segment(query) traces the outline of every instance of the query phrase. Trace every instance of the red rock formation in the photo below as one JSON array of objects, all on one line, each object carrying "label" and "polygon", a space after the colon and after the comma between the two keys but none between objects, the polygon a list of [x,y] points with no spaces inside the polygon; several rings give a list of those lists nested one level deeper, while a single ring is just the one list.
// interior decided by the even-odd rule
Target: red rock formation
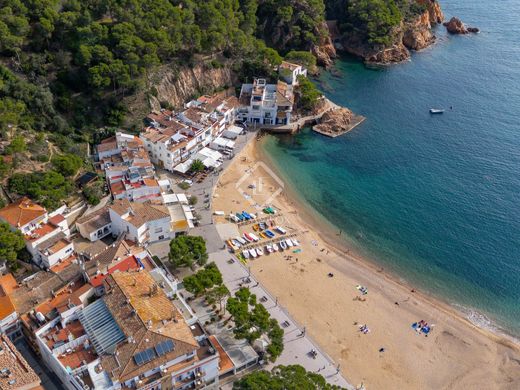
[{"label": "red rock formation", "polygon": [[467,34],[468,32],[463,22],[459,19],[455,17],[452,17],[449,21],[449,22],[444,23],[444,26],[446,26],[448,32],[452,34]]},{"label": "red rock formation", "polygon": [[331,38],[331,34],[328,27],[324,22],[323,29],[327,31],[326,37],[321,39],[320,45],[314,45],[311,50],[312,54],[317,58],[317,65],[327,68],[333,65],[333,59],[337,57],[337,53]]},{"label": "red rock formation", "polygon": [[426,12],[422,14],[414,21],[407,23],[404,31],[402,40],[404,45],[409,49],[414,50],[421,50],[435,42],[435,37],[431,30],[430,15],[427,10]]},{"label": "red rock formation", "polygon": [[444,15],[442,11],[439,3],[435,0],[417,0],[417,3],[421,4],[426,5],[430,23],[433,24],[440,24],[442,23],[444,19]]}]

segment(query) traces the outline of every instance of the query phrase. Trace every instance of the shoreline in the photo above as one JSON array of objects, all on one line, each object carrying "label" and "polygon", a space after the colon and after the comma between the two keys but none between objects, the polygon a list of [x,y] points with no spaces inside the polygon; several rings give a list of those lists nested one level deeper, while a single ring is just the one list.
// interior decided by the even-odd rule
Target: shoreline
[{"label": "shoreline", "polygon": [[[345,235],[341,238],[335,233],[340,229],[329,221],[307,203],[303,197],[298,194],[296,189],[285,181],[284,191],[288,194],[289,201],[294,202],[299,210],[299,215],[302,223],[306,225],[308,229],[315,230],[319,228],[323,234],[321,236],[326,244],[330,246],[338,255],[347,257],[347,261],[355,262],[357,264],[383,276],[389,281],[409,291],[413,289],[415,294],[431,304],[443,309],[447,312],[458,317],[466,324],[493,337],[497,338],[497,340],[510,342],[512,347],[517,348],[520,352],[520,340],[517,335],[511,334],[502,328],[492,320],[490,320],[494,326],[492,329],[473,323],[462,310],[456,308],[457,305],[468,310],[475,310],[472,308],[466,307],[456,302],[452,303],[438,296],[428,294],[422,286],[416,287],[408,280],[402,277],[397,273],[388,270],[367,255],[362,254],[357,250],[353,248],[346,242]],[[260,160],[266,163],[272,171],[281,176],[280,170],[263,149],[263,145],[259,144],[264,140],[259,140],[255,146],[255,152],[260,156]],[[475,311],[478,314],[488,318],[486,314]]]},{"label": "shoreline", "polygon": [[[281,224],[297,235],[303,252],[296,254],[291,251],[272,254],[247,262],[253,274],[288,310],[295,319],[306,327],[310,335],[335,361],[340,363],[344,377],[354,384],[364,383],[369,389],[388,388],[410,389],[425,388],[472,388],[486,382],[486,377],[492,377],[494,385],[486,388],[513,388],[520,383],[520,348],[517,343],[474,325],[451,306],[418,292],[411,293],[410,288],[396,276],[380,269],[367,259],[347,247],[349,253],[345,254],[344,243],[338,243],[332,225],[326,228],[288,186],[271,204],[283,211]],[[266,158],[262,159],[262,151],[258,141],[252,140],[222,174],[215,190],[214,209],[229,211],[245,209],[250,210],[251,206],[236,189],[235,184],[240,177],[259,161],[268,162],[267,166],[276,171],[276,167]],[[435,329],[426,340],[410,329],[410,324],[421,319],[435,323]],[[355,288],[357,284],[367,286],[370,292],[366,297],[359,296]],[[360,334],[357,325],[367,323],[371,330],[369,335]],[[265,187],[274,190],[275,182],[263,175]],[[250,198],[259,204],[267,199],[254,195]],[[223,224],[226,220],[221,217],[214,222]],[[376,352],[382,347],[387,351],[383,354]],[[426,360],[414,358],[425,355]],[[333,273],[333,278],[327,277],[327,273]],[[241,231],[247,231],[247,227],[240,227]],[[262,173],[254,172],[257,177]]]}]

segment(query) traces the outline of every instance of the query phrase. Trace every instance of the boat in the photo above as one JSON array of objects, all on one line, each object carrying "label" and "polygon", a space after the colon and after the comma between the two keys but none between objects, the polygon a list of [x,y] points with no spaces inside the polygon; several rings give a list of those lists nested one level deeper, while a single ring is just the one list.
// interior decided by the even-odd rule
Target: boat
[{"label": "boat", "polygon": [[237,223],[241,221],[240,220],[236,215],[232,214],[230,214],[229,217],[229,219],[233,222]]},{"label": "boat", "polygon": [[290,241],[292,240],[288,238],[284,241],[286,242],[288,247],[292,247],[293,245],[292,241]]},{"label": "boat", "polygon": [[253,225],[253,230],[255,231],[259,231],[260,229],[260,228],[258,224],[254,224],[256,225]]},{"label": "boat", "polygon": [[267,229],[267,227],[265,223],[266,222],[260,222],[258,225],[261,230],[263,230]]},{"label": "boat", "polygon": [[268,253],[272,253],[273,251],[273,249],[271,245],[266,245],[266,250]]},{"label": "boat", "polygon": [[264,253],[262,249],[260,248],[256,248],[257,255],[260,256],[264,255]]},{"label": "boat", "polygon": [[250,243],[254,241],[255,240],[246,233],[244,233],[243,236],[246,241],[250,242]]},{"label": "boat", "polygon": [[234,243],[232,244],[238,248],[242,247],[241,246],[240,242],[236,241],[238,240],[232,239],[231,238],[231,242]]},{"label": "boat", "polygon": [[283,250],[287,249],[287,245],[285,241],[280,241],[279,243],[281,250]]},{"label": "boat", "polygon": [[252,219],[251,215],[248,213],[244,211],[243,210],[242,215],[244,215],[244,217],[248,220]]},{"label": "boat", "polygon": [[242,254],[245,259],[248,259],[250,255],[248,250],[244,250],[243,252],[242,250]]},{"label": "boat", "polygon": [[264,233],[267,237],[272,238],[275,236],[274,233],[269,230],[265,230]]},{"label": "boat", "polygon": [[279,250],[279,248],[277,244],[275,243],[272,244],[273,249],[275,252]]},{"label": "boat", "polygon": [[294,246],[298,246],[300,245],[299,241],[294,238],[292,240]]},{"label": "boat", "polygon": [[278,226],[274,229],[276,230],[281,234],[285,234],[288,232],[285,229],[280,226]]},{"label": "boat", "polygon": [[235,214],[237,218],[241,221],[244,221],[245,219],[243,215],[239,213],[237,213]]},{"label": "boat", "polygon": [[256,258],[257,256],[257,254],[254,248],[252,249],[250,249],[249,252],[252,258]]},{"label": "boat", "polygon": [[245,245],[247,243],[246,240],[245,241],[242,237],[238,236],[240,237],[236,237],[235,240],[239,242],[241,245]]},{"label": "boat", "polygon": [[432,114],[440,114],[444,113],[445,110],[443,109],[436,109],[432,108],[428,111]]},{"label": "boat", "polygon": [[249,233],[249,236],[256,242],[260,241],[259,240],[259,239],[255,234],[251,233]]},{"label": "boat", "polygon": [[234,251],[236,251],[238,249],[233,243],[231,240],[227,240],[226,242],[230,248],[231,249]]}]

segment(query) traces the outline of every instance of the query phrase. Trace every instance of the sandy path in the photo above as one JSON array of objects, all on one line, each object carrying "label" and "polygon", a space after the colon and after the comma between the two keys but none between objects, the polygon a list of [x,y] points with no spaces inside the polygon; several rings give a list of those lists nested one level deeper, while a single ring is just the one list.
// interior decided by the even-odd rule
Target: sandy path
[{"label": "sandy path", "polygon": [[[284,214],[276,220],[291,232],[297,232],[303,252],[297,254],[290,251],[268,255],[249,262],[254,274],[308,331],[311,335],[341,366],[342,373],[351,383],[358,385],[363,382],[368,389],[520,389],[520,356],[519,347],[486,331],[476,328],[448,307],[427,298],[395,282],[383,273],[332,248],[314,231],[312,222],[306,223],[294,202],[283,192],[271,203]],[[235,187],[245,172],[255,166],[258,153],[252,140],[221,177],[217,187],[213,206],[215,210],[255,212],[254,208]],[[262,203],[279,187],[260,166],[241,186],[257,203]],[[435,326],[427,338],[411,329],[411,324],[422,319]],[[357,284],[367,286],[369,293],[363,297],[356,289]],[[246,187],[253,182],[263,189],[256,194]],[[366,323],[371,332],[363,335],[357,327]],[[240,232],[252,231],[251,226],[245,226]],[[335,275],[331,278],[327,275],[331,272]],[[367,298],[361,302],[358,297]],[[385,352],[378,352],[384,346]],[[216,222],[225,222],[223,218]]]}]

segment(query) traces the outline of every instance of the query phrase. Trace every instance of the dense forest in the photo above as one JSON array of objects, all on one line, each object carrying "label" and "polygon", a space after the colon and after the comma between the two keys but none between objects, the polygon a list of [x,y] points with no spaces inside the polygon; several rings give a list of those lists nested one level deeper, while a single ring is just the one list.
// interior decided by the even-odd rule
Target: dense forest
[{"label": "dense forest", "polygon": [[323,23],[327,15],[339,20],[342,31],[361,34],[368,42],[386,44],[392,28],[409,12],[416,12],[421,6],[410,0],[119,0],[0,0],[0,132],[4,136],[14,128],[23,131],[42,131],[65,136],[66,142],[87,140],[95,127],[120,125],[127,114],[123,99],[139,90],[151,90],[147,76],[166,64],[172,67],[194,64],[200,56],[211,54],[230,60],[248,74],[267,72],[292,50],[308,51],[327,34]]}]

